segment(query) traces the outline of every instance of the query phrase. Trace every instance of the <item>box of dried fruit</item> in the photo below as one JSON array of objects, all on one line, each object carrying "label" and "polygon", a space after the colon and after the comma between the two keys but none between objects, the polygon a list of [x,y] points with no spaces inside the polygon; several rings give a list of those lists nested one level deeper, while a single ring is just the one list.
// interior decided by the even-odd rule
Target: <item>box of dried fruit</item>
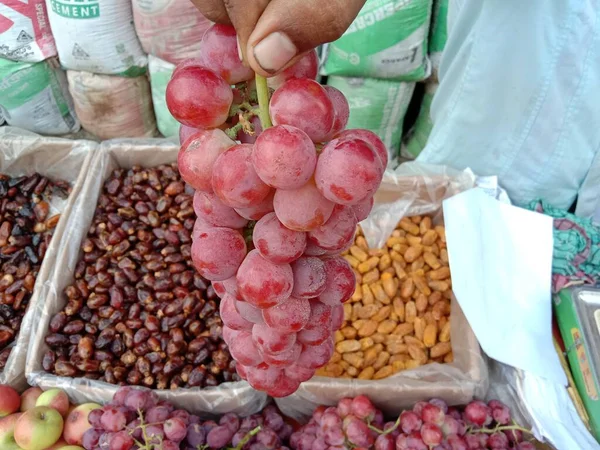
[{"label": "box of dried fruit", "polygon": [[215,415],[232,412],[245,416],[261,410],[267,399],[265,394],[255,391],[245,382],[239,381],[234,362],[221,336],[222,323],[219,314],[219,301],[211,286],[196,273],[191,262],[191,234],[195,220],[192,204],[193,197],[180,177],[175,164],[179,147],[165,139],[105,141],[93,160],[84,185],[70,203],[70,213],[60,229],[62,233],[54,270],[45,286],[45,302],[36,308],[36,328],[29,350],[26,369],[28,381],[43,388],[60,387],[76,402],[91,401],[108,402],[120,384],[138,385],[156,389],[160,397],[196,414]]},{"label": "box of dried fruit", "polygon": [[41,285],[53,266],[52,251],[60,237],[58,231],[59,222],[70,192],[81,184],[97,144],[93,142],[42,137],[33,133],[9,127],[1,127],[0,132],[0,384],[8,384],[20,390],[26,388],[25,367],[27,348],[34,324],[29,306],[38,302]]},{"label": "box of dried fruit", "polygon": [[487,368],[476,339],[457,302],[453,300],[452,285],[441,206],[443,200],[474,186],[475,178],[470,172],[458,172],[446,168],[407,162],[394,172],[388,172],[375,198],[375,205],[369,217],[360,224],[354,244],[344,256],[353,268],[357,279],[356,289],[350,301],[344,304],[344,323],[335,336],[335,352],[329,363],[318,371],[316,377],[302,384],[299,390],[290,397],[275,400],[283,413],[298,419],[307,416],[319,404],[335,404],[340,398],[366,394],[388,414],[396,414],[417,401],[439,396],[451,404],[463,404],[486,393],[488,382]]}]

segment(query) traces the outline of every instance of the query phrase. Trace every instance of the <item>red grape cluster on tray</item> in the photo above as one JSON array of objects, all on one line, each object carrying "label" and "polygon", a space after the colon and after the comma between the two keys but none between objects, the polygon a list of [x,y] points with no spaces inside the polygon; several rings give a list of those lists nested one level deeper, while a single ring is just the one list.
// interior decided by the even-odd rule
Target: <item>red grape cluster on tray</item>
[{"label": "red grape cluster on tray", "polygon": [[510,409],[500,401],[492,400],[488,403],[476,400],[471,402],[464,408],[449,407],[443,400],[433,399],[428,402],[417,402],[411,410],[403,411],[396,421],[385,422],[382,412],[377,409],[366,396],[360,395],[354,398],[344,398],[334,407],[319,406],[314,412],[309,422],[290,436],[290,447],[294,450],[343,450],[347,449],[402,450],[475,450],[493,449],[535,450],[533,443],[527,440],[531,438],[530,431],[515,424],[511,418]]},{"label": "red grape cluster on tray", "polygon": [[192,257],[196,268],[202,276],[212,281],[216,291],[222,299],[220,309],[224,325],[223,335],[237,364],[238,373],[254,387],[276,397],[286,396],[296,391],[300,383],[312,377],[316,368],[326,365],[333,352],[333,334],[343,322],[343,303],[351,297],[355,287],[354,273],[348,263],[339,255],[352,244],[357,223],[367,217],[373,205],[373,197],[381,182],[388,158],[385,146],[375,134],[366,130],[345,130],[349,113],[348,103],[340,91],[316,82],[318,63],[316,52],[308,53],[298,63],[270,80],[259,77],[241,63],[238,55],[235,31],[231,26],[215,25],[204,35],[200,59],[186,61],[177,67],[167,89],[167,104],[174,117],[183,124],[178,165],[183,179],[195,189],[194,208],[198,217],[193,235]]}]

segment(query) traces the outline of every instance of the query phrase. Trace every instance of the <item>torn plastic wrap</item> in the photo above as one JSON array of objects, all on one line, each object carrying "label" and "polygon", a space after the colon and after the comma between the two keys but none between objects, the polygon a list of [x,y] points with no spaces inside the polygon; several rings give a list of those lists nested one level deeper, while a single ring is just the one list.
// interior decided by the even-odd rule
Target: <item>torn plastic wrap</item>
[{"label": "torn plastic wrap", "polygon": [[[93,159],[84,184],[78,193],[70,199],[66,219],[61,225],[61,234],[60,245],[56,252],[54,269],[44,288],[45,304],[36,304],[35,317],[36,328],[31,341],[27,360],[26,373],[29,383],[46,389],[56,387],[63,389],[75,403],[87,402],[91,401],[103,403],[110,401],[119,386],[89,379],[61,377],[44,372],[42,365],[42,356],[48,348],[44,341],[51,317],[67,304],[63,291],[72,282],[76,265],[80,258],[82,242],[86,238],[104,182],[113,170],[119,167],[129,168],[136,164],[146,167],[175,162],[179,147],[174,143],[161,139],[134,140],[130,139],[103,141],[100,150]],[[170,401],[179,407],[203,416],[214,416],[230,412],[245,416],[259,411],[268,403],[266,394],[253,390],[246,382],[223,383],[216,387],[169,390],[157,390],[159,397]]]},{"label": "torn plastic wrap", "polygon": [[[43,137],[27,131],[10,127],[1,127],[0,132],[0,173],[12,176],[29,175],[35,172],[54,180],[65,180],[72,185],[71,199],[76,193],[77,187],[82,183],[94,151],[99,145],[89,141],[75,141],[57,138]],[[12,350],[4,370],[0,374],[0,384],[8,384],[19,390],[24,390],[27,386],[25,371],[27,348],[36,322],[32,319],[37,303],[44,303],[43,286],[55,264],[53,257],[60,242],[60,230],[63,217],[61,217],[39,271],[33,293],[29,302],[29,308],[24,317],[17,338],[12,344]],[[68,202],[60,198],[56,197],[51,200],[49,217],[58,213],[64,213]]]},{"label": "torn plastic wrap", "polygon": [[[403,409],[410,408],[415,402],[435,397],[442,398],[450,404],[458,405],[467,403],[475,397],[483,397],[488,387],[488,372],[486,362],[474,334],[457,302],[453,300],[451,312],[451,338],[454,362],[449,364],[430,364],[411,370],[407,370],[381,380],[340,379],[323,377],[314,377],[301,385],[297,392],[286,398],[276,399],[277,404],[283,413],[297,420],[306,419],[319,404],[332,405],[344,397],[353,397],[360,394],[367,395],[386,415],[397,416]],[[442,223],[441,206],[444,199],[473,187],[475,183],[475,176],[469,171],[461,172],[439,166],[432,166],[416,163],[405,163],[394,172],[388,171],[380,188],[375,197],[375,205],[369,217],[360,224],[370,247],[381,248],[402,217],[434,213],[434,222]]]}]

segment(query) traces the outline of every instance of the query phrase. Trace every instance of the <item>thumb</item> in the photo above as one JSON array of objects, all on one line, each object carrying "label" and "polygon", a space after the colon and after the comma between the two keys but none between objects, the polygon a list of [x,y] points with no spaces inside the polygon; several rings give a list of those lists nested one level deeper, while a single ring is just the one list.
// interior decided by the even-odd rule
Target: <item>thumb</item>
[{"label": "thumb", "polygon": [[295,63],[302,55],[320,45],[338,39],[350,25],[364,4],[366,0],[331,0],[327,1],[319,0],[272,0],[262,14],[248,40],[246,48],[246,59],[254,71],[264,76],[271,76]]}]

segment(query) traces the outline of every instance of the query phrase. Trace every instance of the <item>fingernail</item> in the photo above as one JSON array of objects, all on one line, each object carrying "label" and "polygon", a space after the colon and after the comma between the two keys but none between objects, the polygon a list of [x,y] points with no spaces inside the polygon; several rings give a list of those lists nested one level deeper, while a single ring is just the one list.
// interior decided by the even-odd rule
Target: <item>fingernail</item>
[{"label": "fingernail", "polygon": [[287,35],[281,32],[274,32],[255,45],[253,50],[255,59],[262,69],[270,73],[276,72],[285,66],[291,59],[295,57],[298,52],[297,48]]},{"label": "fingernail", "polygon": [[239,36],[236,35],[237,45],[238,56],[241,62],[242,60],[243,62],[243,56],[239,39]]}]

